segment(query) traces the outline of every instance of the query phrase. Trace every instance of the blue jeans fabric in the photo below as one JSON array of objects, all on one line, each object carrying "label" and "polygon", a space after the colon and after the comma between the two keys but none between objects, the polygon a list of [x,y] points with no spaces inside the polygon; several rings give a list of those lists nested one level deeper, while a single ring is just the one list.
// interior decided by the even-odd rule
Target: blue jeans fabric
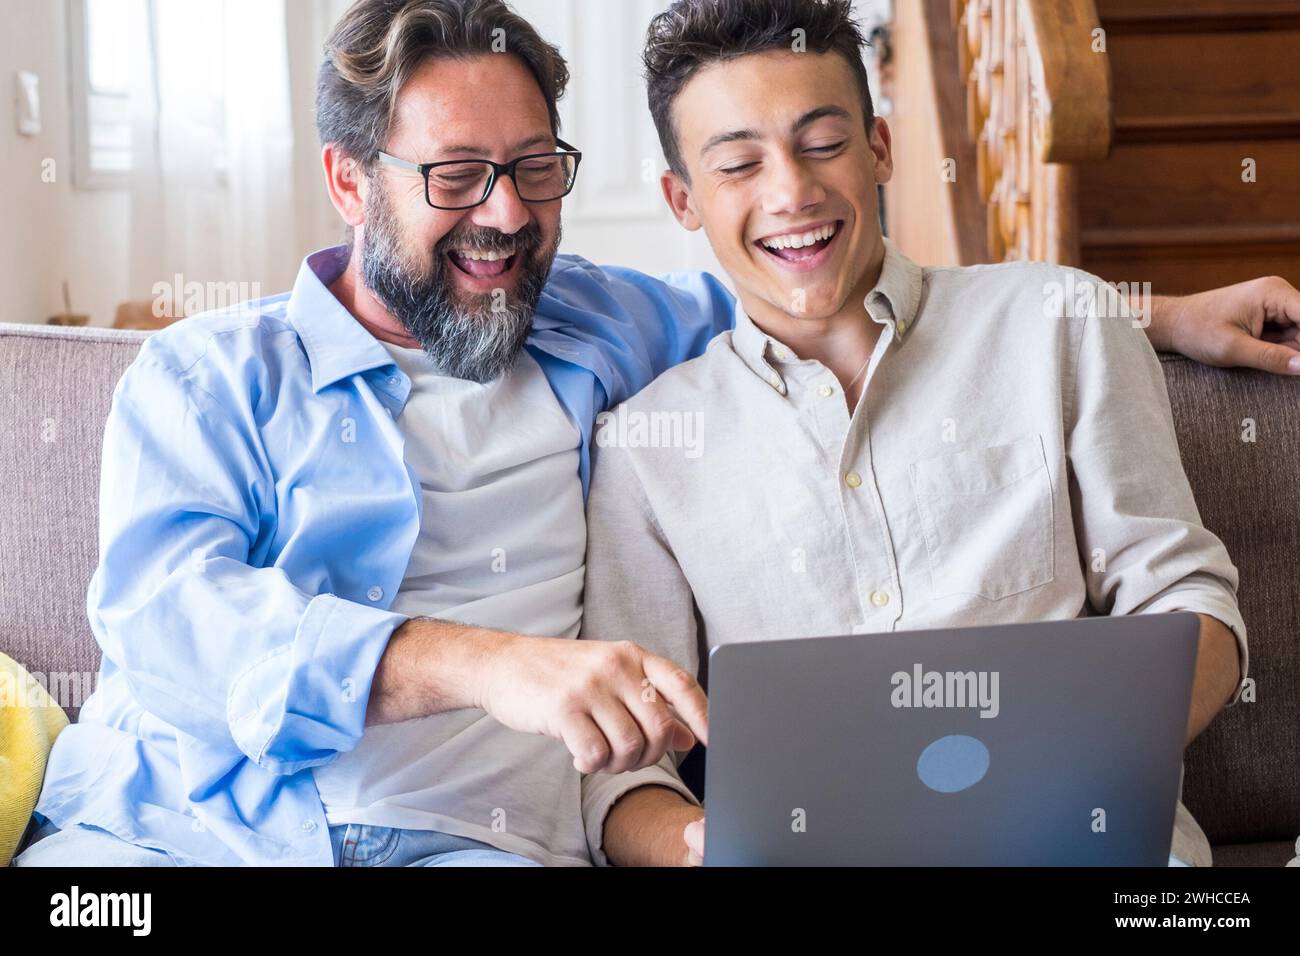
[{"label": "blue jeans fabric", "polygon": [[[336,866],[490,866],[494,867],[539,866],[537,862],[471,839],[430,831],[352,824],[340,824],[329,827]],[[82,867],[96,866],[161,867],[180,865],[164,851],[131,844],[100,828],[81,824],[62,830],[46,819],[31,836],[25,849],[12,860],[12,866]]]},{"label": "blue jeans fabric", "polygon": [[496,867],[541,866],[537,862],[522,856],[498,849],[476,840],[438,832],[356,824],[342,824],[329,827],[336,866],[481,866]]}]

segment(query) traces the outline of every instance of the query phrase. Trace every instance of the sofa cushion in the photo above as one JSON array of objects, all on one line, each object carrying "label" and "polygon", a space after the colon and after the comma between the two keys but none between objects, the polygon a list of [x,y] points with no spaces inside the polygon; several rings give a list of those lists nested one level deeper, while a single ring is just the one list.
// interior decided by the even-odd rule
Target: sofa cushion
[{"label": "sofa cushion", "polygon": [[1295,841],[1279,841],[1273,842],[1218,845],[1213,848],[1213,867],[1283,867],[1300,854]]},{"label": "sofa cushion", "polygon": [[1161,356],[1183,461],[1204,524],[1222,539],[1240,573],[1239,603],[1247,628],[1250,675],[1256,686],[1256,702],[1242,701],[1220,714],[1187,751],[1183,800],[1215,846],[1216,863],[1222,844],[1285,841],[1292,845],[1300,831],[1300,594],[1296,579],[1300,537],[1300,381],[1252,371],[1213,369],[1176,356]]},{"label": "sofa cushion", "polygon": [[86,610],[87,587],[97,561],[98,479],[104,426],[115,384],[150,333],[94,328],[31,326],[0,323],[0,433],[5,439],[0,460],[0,618],[0,651],[12,657],[46,687],[73,720],[94,686],[101,653],[90,631]]}]

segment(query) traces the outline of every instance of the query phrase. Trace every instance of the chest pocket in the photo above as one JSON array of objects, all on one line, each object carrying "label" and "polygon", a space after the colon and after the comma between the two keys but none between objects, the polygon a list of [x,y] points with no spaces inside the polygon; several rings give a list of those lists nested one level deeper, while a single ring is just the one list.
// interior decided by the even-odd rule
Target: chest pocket
[{"label": "chest pocket", "polygon": [[933,598],[965,593],[996,600],[1051,582],[1054,577],[1053,504],[1050,477],[1040,436],[1035,434],[998,446],[965,450],[954,454],[923,459],[910,465],[910,478],[929,557]]}]

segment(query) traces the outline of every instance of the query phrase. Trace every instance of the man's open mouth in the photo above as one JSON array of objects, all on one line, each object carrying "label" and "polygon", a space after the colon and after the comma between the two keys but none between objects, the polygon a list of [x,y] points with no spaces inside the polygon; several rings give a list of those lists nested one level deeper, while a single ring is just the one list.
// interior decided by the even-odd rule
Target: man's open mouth
[{"label": "man's open mouth", "polygon": [[473,278],[486,279],[500,277],[511,271],[519,257],[517,251],[507,251],[464,249],[454,249],[447,252],[447,257],[461,272]]},{"label": "man's open mouth", "polygon": [[834,220],[761,238],[754,243],[772,258],[801,270],[815,267],[824,261],[826,252],[836,239],[843,225],[843,220]]}]

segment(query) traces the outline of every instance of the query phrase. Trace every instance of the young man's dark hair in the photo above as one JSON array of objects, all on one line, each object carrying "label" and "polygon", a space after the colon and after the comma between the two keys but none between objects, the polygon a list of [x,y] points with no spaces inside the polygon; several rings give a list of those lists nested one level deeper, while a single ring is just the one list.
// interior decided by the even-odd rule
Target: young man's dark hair
[{"label": "young man's dark hair", "polygon": [[[567,65],[557,48],[544,40],[531,25],[500,0],[358,0],[346,10],[325,41],[325,55],[318,74],[316,102],[318,131],[322,143],[335,143],[365,168],[374,163],[388,136],[398,91],[427,57],[463,57],[492,53],[512,54],[522,60],[536,80],[547,103],[553,134],[559,130],[557,102],[562,97],[569,78]],[[483,97],[491,97],[492,90],[482,90]]]},{"label": "young man's dark hair", "polygon": [[851,0],[675,0],[668,9],[652,18],[643,55],[648,100],[666,160],[673,171],[689,181],[672,124],[672,104],[683,87],[702,68],[711,63],[774,49],[825,53],[834,50],[846,60],[857,82],[866,124],[869,130],[874,114],[862,52],[867,43],[857,20],[852,15]]}]

